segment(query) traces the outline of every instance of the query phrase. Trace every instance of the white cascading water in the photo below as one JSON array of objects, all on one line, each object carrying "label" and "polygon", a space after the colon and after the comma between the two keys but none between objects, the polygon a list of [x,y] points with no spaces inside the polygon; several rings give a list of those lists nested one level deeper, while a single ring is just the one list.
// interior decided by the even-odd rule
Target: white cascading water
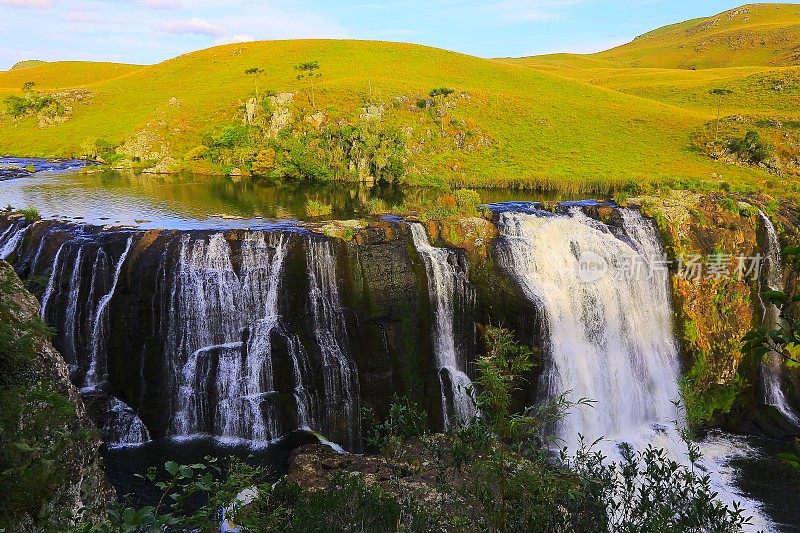
[{"label": "white cascading water", "polygon": [[[762,366],[762,382],[764,389],[764,398],[765,404],[773,406],[792,424],[796,427],[800,427],[800,417],[789,404],[781,387],[781,379],[783,364],[783,360],[779,353],[770,352]],[[759,216],[767,237],[765,256],[760,279],[760,287],[762,291],[769,289],[779,291],[783,291],[782,280],[782,265],[780,244],[773,224],[763,212],[759,211]],[[763,325],[770,327],[775,327],[779,321],[780,310],[773,304],[762,299],[761,302],[764,310]]]},{"label": "white cascading water", "polygon": [[458,291],[462,294],[469,293],[467,272],[458,265],[458,259],[454,250],[430,246],[425,227],[419,223],[411,223],[410,228],[414,244],[425,265],[429,290],[429,297],[433,322],[433,347],[436,365],[439,375],[442,414],[444,429],[449,430],[475,417],[475,403],[471,395],[472,383],[460,363],[456,350],[454,326],[455,300]]},{"label": "white cascading water", "polygon": [[[666,423],[675,418],[675,408],[671,401],[678,398],[679,362],[677,347],[671,332],[671,309],[665,274],[617,279],[610,274],[587,284],[579,277],[578,265],[580,253],[594,254],[612,266],[627,258],[644,256],[629,243],[586,222],[580,212],[574,212],[569,216],[538,217],[533,215],[506,213],[502,215],[500,226],[507,247],[503,259],[527,296],[543,310],[548,334],[549,367],[542,377],[542,385],[550,399],[568,391],[573,399],[586,398],[600,402],[595,408],[581,407],[559,424],[556,433],[572,450],[578,446],[578,433],[588,438],[624,439],[638,434],[645,428],[651,432],[653,423]],[[661,253],[643,242],[644,253]]]},{"label": "white cascading water", "polygon": [[[296,429],[320,430],[319,401],[305,386],[310,375],[309,358],[297,336],[286,332],[278,313],[278,294],[281,276],[288,251],[287,239],[282,233],[247,232],[241,239],[241,266],[238,274],[233,267],[230,247],[223,234],[213,234],[208,239],[183,236],[170,303],[175,312],[166,325],[167,350],[166,357],[178,381],[173,433],[185,436],[208,433],[230,440],[242,439],[261,443],[270,442]],[[282,337],[291,373],[295,421],[287,422],[286,404],[277,403],[281,388],[274,381],[273,336]]]},{"label": "white cascading water", "polygon": [[79,327],[78,319],[79,303],[79,297],[81,285],[81,272],[83,252],[82,246],[78,250],[72,271],[70,277],[67,296],[67,305],[64,319],[63,334],[63,343],[62,354],[70,367],[71,372],[77,369],[78,348],[77,343],[77,330]]},{"label": "white cascading water", "polygon": [[62,243],[59,247],[54,257],[47,285],[43,293],[40,304],[40,315],[42,319],[46,319],[47,308],[55,286],[56,281],[59,277],[60,261],[60,257],[63,249],[66,243]]},{"label": "white cascading water", "polygon": [[106,409],[107,415],[110,420],[107,431],[106,440],[109,447],[125,447],[139,445],[150,440],[150,435],[145,425],[132,409],[127,404],[112,396],[108,396]]},{"label": "white cascading water", "polygon": [[[592,406],[579,406],[556,425],[555,434],[569,450],[574,451],[580,446],[579,434],[590,443],[600,438],[599,449],[612,460],[620,460],[618,444],[627,442],[640,451],[649,444],[665,450],[675,460],[685,460],[686,447],[673,428],[676,419],[682,424],[673,402],[680,399],[678,384],[680,376],[678,347],[672,331],[672,309],[667,271],[650,262],[664,257],[660,240],[653,225],[636,211],[621,209],[622,228],[613,228],[586,216],[576,207],[566,215],[542,216],[517,213],[502,213],[498,222],[502,237],[499,253],[501,265],[514,277],[524,293],[542,312],[549,360],[540,385],[546,399],[552,399],[566,392],[571,400],[586,398],[597,402]],[[726,463],[733,446],[722,440],[705,449],[704,464],[721,499],[729,505],[738,500],[751,513],[755,513],[759,505],[742,499],[735,491]],[[602,275],[579,269],[579,257],[606,264],[609,270]],[[635,268],[627,275],[628,265],[653,265],[637,272]],[[761,527],[769,522],[757,514],[753,523]]]},{"label": "white cascading water", "polygon": [[108,306],[114,295],[123,266],[133,244],[133,235],[127,239],[126,246],[115,266],[109,290],[99,300],[93,319],[93,325],[91,337],[91,347],[89,368],[85,377],[84,387],[90,390],[95,388],[107,379],[107,352],[109,336],[109,319],[107,311]]},{"label": "white cascading water", "polygon": [[327,240],[309,240],[307,252],[310,298],[314,328],[313,332],[323,358],[324,402],[327,420],[332,429],[338,428],[340,434],[346,427],[349,440],[346,444],[352,449],[357,447],[360,440],[360,410],[358,376],[357,371],[348,352],[346,331],[341,300],[336,277],[336,261],[332,243]]},{"label": "white cascading water", "polygon": [[0,260],[5,260],[9,258],[11,254],[15,252],[17,248],[23,239],[27,231],[30,226],[26,225],[23,220],[10,225],[7,229],[0,234]]},{"label": "white cascading water", "polygon": [[[172,302],[178,312],[170,331],[178,336],[173,340],[178,343],[167,355],[168,362],[184,363],[176,375],[181,377],[178,389],[178,410],[173,420],[178,435],[189,435],[209,430],[224,437],[262,439],[269,440],[270,428],[265,427],[260,407],[261,395],[273,389],[270,344],[270,333],[277,325],[277,286],[285,255],[282,235],[272,251],[262,233],[250,234],[242,244],[242,263],[241,278],[234,272],[230,247],[223,234],[217,233],[206,239],[193,239],[187,234],[182,239]],[[248,361],[242,360],[243,334],[251,320],[253,324],[253,351],[248,353]],[[215,405],[204,405],[214,391],[218,399]],[[215,355],[217,367],[215,374],[210,374]],[[210,421],[213,427],[202,427]]]},{"label": "white cascading water", "polygon": [[[62,349],[71,374],[76,373],[80,365],[80,354],[86,353],[89,357],[87,373],[72,378],[79,381],[81,394],[94,394],[107,377],[108,341],[110,334],[107,308],[114,296],[124,263],[134,242],[132,235],[127,241],[125,248],[110,272],[107,266],[109,256],[102,247],[93,247],[89,242],[78,239],[67,241],[61,245],[54,256],[47,285],[41,300],[41,316],[47,319],[51,301],[58,302],[64,306],[64,314],[57,328],[61,335],[63,345]],[[106,399],[106,443],[110,446],[127,446],[141,444],[150,440],[149,432],[134,410],[121,400],[107,393],[102,393]],[[86,342],[79,342],[79,331],[83,326],[77,317],[80,312],[91,319],[91,333]],[[82,270],[85,259],[92,260],[91,285],[87,293],[83,291]],[[69,274],[66,292],[61,293],[61,277]],[[97,294],[107,286],[107,291]],[[42,253],[37,250],[37,258]]]}]

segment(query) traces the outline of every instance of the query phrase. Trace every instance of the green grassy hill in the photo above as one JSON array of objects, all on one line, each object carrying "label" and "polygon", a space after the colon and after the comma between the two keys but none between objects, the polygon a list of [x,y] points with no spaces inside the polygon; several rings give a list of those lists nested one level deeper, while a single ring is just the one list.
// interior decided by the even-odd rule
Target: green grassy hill
[{"label": "green grassy hill", "polygon": [[[243,104],[256,91],[256,81],[244,71],[256,67],[264,70],[257,83],[262,96],[269,90],[296,94],[290,107],[297,134],[320,125],[311,115],[320,110],[322,124],[362,124],[365,103],[383,105],[382,123],[404,131],[408,182],[417,183],[529,187],[584,191],[662,180],[724,180],[734,183],[762,185],[771,178],[766,171],[716,162],[695,148],[691,139],[716,117],[716,100],[706,92],[719,84],[735,86],[735,93],[725,100],[723,114],[741,113],[798,118],[798,69],[760,66],[691,71],[621,66],[664,54],[663,62],[676,66],[687,60],[664,43],[680,40],[679,34],[704,24],[695,20],[650,33],[628,46],[591,56],[549,56],[511,60],[489,60],[417,45],[368,41],[312,40],[255,42],[222,46],[191,53],[151,66],[68,62],[46,63],[0,73],[0,98],[23,95],[22,85],[32,80],[43,93],[80,89],[90,91],[92,98],[73,104],[68,119],[51,125],[34,116],[16,118],[0,115],[0,153],[47,156],[82,155],[82,145],[100,139],[117,146],[145,133],[158,139],[177,160],[228,125],[242,124]],[[784,20],[789,49],[800,44],[789,19],[799,6],[748,6],[749,15],[719,16],[718,31],[758,31],[765,23],[778,32],[776,19]],[[448,101],[448,131],[440,135],[436,116],[415,106],[432,87],[449,86],[457,91]],[[307,85],[296,79],[294,65],[309,60],[319,60],[322,76],[317,82],[317,110],[311,109]],[[759,60],[771,65],[782,52],[763,54],[759,48]],[[773,91],[772,81],[787,78],[786,91]],[[745,61],[738,52],[728,51],[729,63]],[[723,56],[722,45],[708,48],[716,59]],[[653,36],[665,36],[657,45]]]},{"label": "green grassy hill", "polygon": [[7,71],[0,71],[0,90],[12,91],[17,90],[26,82],[33,81],[38,87],[46,89],[59,89],[90,85],[99,82],[113,79],[140,70],[142,66],[116,63],[69,61],[53,62],[25,61],[26,66],[20,67],[19,63]]},{"label": "green grassy hill", "polygon": [[603,52],[586,56],[567,54],[555,54],[534,58],[537,63],[548,62],[553,64],[568,63],[573,66],[640,67],[693,69],[751,66],[795,66],[800,64],[800,4],[749,4],[711,17],[695,19],[663,27],[641,35],[631,42]]}]

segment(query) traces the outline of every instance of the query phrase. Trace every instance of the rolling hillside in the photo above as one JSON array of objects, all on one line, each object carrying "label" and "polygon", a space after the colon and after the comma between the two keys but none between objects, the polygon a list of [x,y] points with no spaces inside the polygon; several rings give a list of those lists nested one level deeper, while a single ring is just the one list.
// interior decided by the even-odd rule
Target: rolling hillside
[{"label": "rolling hillside", "polygon": [[[295,94],[289,110],[303,124],[363,123],[366,103],[381,107],[381,121],[405,131],[410,182],[485,186],[498,185],[586,190],[663,180],[725,180],[734,183],[764,184],[771,177],[766,171],[715,162],[692,147],[692,136],[716,117],[716,101],[707,90],[718,85],[735,85],[735,93],[725,101],[723,112],[800,118],[797,103],[799,71],[795,68],[770,66],[789,63],[785,52],[800,44],[792,13],[800,13],[800,7],[764,5],[653,31],[626,46],[591,56],[548,56],[510,60],[489,60],[417,45],[368,41],[307,40],[258,42],[221,46],[188,54],[151,66],[68,62],[39,64],[0,73],[0,98],[22,95],[22,85],[31,80],[41,92],[86,90],[90,96],[73,105],[66,120],[53,124],[34,117],[0,117],[0,153],[48,156],[81,155],[82,145],[99,139],[117,146],[143,134],[160,138],[171,156],[181,161],[188,152],[229,124],[242,124],[244,103],[257,91]],[[761,46],[748,55],[724,49],[722,36],[736,32],[760,32],[766,26],[770,35],[784,35],[785,45],[766,54]],[[448,99],[447,120],[461,129],[438,138],[436,116],[417,107],[432,87],[452,87],[457,93]],[[715,29],[704,38],[715,45],[705,47],[702,60],[669,47],[704,25]],[[308,84],[297,80],[294,64],[317,59],[322,76],[316,83],[316,109],[311,109]],[[699,70],[675,70],[688,61],[725,65],[760,62],[757,66]],[[786,90],[773,91],[775,77],[787,78]],[[257,80],[244,72],[252,68],[264,69]],[[630,68],[646,64],[671,68]]]},{"label": "rolling hillside", "polygon": [[606,67],[702,69],[711,68],[751,66],[800,66],[800,4],[749,4],[710,17],[691,20],[663,27],[638,36],[631,42],[600,53],[587,55],[555,54],[531,58],[537,63],[566,64],[581,67]]}]

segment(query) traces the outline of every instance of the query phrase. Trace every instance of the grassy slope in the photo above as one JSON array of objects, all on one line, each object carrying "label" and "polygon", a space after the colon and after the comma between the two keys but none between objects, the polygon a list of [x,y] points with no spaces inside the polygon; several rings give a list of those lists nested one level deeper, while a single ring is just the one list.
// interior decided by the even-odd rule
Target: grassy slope
[{"label": "grassy slope", "polygon": [[[787,52],[800,53],[800,4],[762,4],[745,6],[708,18],[689,21],[650,32],[630,43],[605,52],[587,55],[561,54],[503,60],[579,82],[612,90],[680,108],[695,115],[700,123],[716,120],[718,100],[708,92],[717,87],[729,88],[734,92],[722,100],[721,116],[746,116],[755,119],[800,120],[800,67],[797,59]],[[752,36],[758,36],[758,44],[753,46]],[[689,64],[698,69],[685,68]]]},{"label": "grassy slope", "polygon": [[0,71],[0,91],[11,91],[18,90],[25,82],[34,81],[38,89],[51,90],[69,87],[88,86],[99,82],[116,78],[140,70],[142,66],[116,63],[67,61],[48,63],[37,63],[31,66],[22,68],[13,68],[8,71]]},{"label": "grassy slope", "polygon": [[[658,101],[708,115],[716,115],[717,100],[707,92],[714,87],[726,87],[735,91],[723,101],[723,115],[740,113],[784,116],[793,118],[798,115],[800,68],[800,41],[800,4],[756,4],[745,6],[710,17],[688,21],[652,31],[627,44],[607,51],[588,55],[559,54],[507,60],[575,80]],[[778,83],[784,88],[781,92],[773,90]]]},{"label": "grassy slope", "polygon": [[794,66],[800,64],[800,4],[750,4],[710,17],[690,20],[660,28],[639,36],[631,42],[600,53],[588,55],[556,54],[529,58],[534,64],[567,65],[572,67],[661,68],[697,69],[748,66]]},{"label": "grassy slope", "polygon": [[[163,130],[174,153],[179,156],[198,143],[202,134],[238,118],[240,104],[253,90],[253,80],[242,74],[245,69],[258,66],[266,71],[260,82],[261,90],[302,91],[291,66],[315,58],[322,64],[318,103],[332,117],[357,116],[371,82],[373,97],[388,104],[396,96],[423,97],[431,87],[446,85],[471,94],[471,100],[459,102],[451,115],[471,122],[496,141],[492,147],[471,153],[452,151],[415,162],[422,172],[470,185],[556,183],[569,188],[569,184],[604,183],[724,175],[727,181],[763,183],[767,176],[760,171],[731,167],[707,159],[688,148],[691,134],[716,115],[715,102],[707,93],[709,87],[736,84],[736,93],[726,101],[725,112],[797,114],[797,98],[791,94],[774,92],[767,87],[775,76],[800,76],[794,68],[741,67],[695,71],[659,68],[637,69],[612,65],[637,60],[662,46],[642,37],[630,45],[592,56],[549,56],[511,60],[487,60],[416,45],[377,42],[316,40],[259,42],[224,46],[196,52],[145,68],[105,64],[54,63],[0,73],[0,97],[17,93],[23,82],[31,80],[46,88],[88,85],[95,93],[94,104],[78,108],[69,122],[42,130],[31,119],[15,122],[0,118],[0,152],[51,156],[75,152],[86,139],[103,138],[120,143],[145,127]],[[670,41],[700,22],[692,21],[650,33]],[[391,111],[386,120],[414,124],[415,116]],[[798,6],[762,8],[770,14],[798,12]],[[748,20],[767,20],[752,9]],[[180,107],[167,105],[172,96],[181,101]],[[675,52],[672,67],[682,57]],[[298,103],[304,104],[303,93],[298,92]],[[714,27],[731,31],[724,23]]]}]

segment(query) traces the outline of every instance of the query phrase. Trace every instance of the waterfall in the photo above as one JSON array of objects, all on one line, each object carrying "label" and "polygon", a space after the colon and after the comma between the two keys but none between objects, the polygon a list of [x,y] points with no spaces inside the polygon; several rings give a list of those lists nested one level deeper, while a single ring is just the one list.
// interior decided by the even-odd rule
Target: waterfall
[{"label": "waterfall", "polygon": [[[117,261],[109,291],[100,298],[95,312],[91,338],[90,366],[86,374],[84,386],[90,389],[97,387],[107,378],[107,349],[109,329],[109,319],[106,311],[109,304],[114,295],[123,265],[130,251],[133,241],[133,235],[127,239],[126,247]],[[80,249],[76,263],[80,263]]]},{"label": "waterfall", "polygon": [[573,209],[567,216],[542,217],[517,213],[502,213],[499,223],[503,239],[502,264],[515,278],[526,295],[542,309],[548,338],[546,344],[549,355],[548,367],[542,376],[541,388],[549,399],[568,391],[572,399],[587,398],[598,402],[594,407],[581,407],[558,424],[556,434],[573,450],[578,444],[578,433],[591,440],[604,436],[612,440],[632,439],[644,431],[652,431],[654,424],[667,424],[676,417],[672,400],[678,399],[679,359],[671,328],[671,310],[666,273],[653,269],[651,275],[614,276],[612,272],[588,282],[583,280],[579,268],[581,259],[595,258],[610,268],[622,267],[624,261],[637,261],[643,264],[662,253],[653,229],[638,213],[622,211],[627,239],[613,233],[611,229]]},{"label": "waterfall", "polygon": [[271,353],[271,335],[278,325],[277,292],[281,269],[287,252],[282,234],[272,248],[266,241],[263,233],[250,234],[242,244],[242,262],[240,276],[234,271],[230,247],[223,234],[217,233],[205,239],[183,235],[171,305],[176,315],[167,333],[176,343],[167,355],[168,361],[186,361],[179,370],[178,409],[173,421],[177,435],[211,433],[226,437],[269,441],[279,429],[272,424],[274,418],[269,411],[268,397],[274,390]]},{"label": "waterfall", "polygon": [[455,300],[458,295],[471,294],[466,269],[459,266],[457,253],[453,250],[434,247],[430,245],[424,226],[419,223],[410,223],[413,242],[425,265],[427,275],[431,312],[433,316],[433,346],[436,366],[439,375],[442,415],[444,428],[448,430],[475,417],[475,404],[471,395],[472,384],[464,369],[456,350],[454,324]]},{"label": "waterfall", "polygon": [[14,253],[21,242],[30,226],[25,224],[24,219],[13,223],[6,228],[7,229],[0,234],[0,260],[6,260]]},{"label": "waterfall", "polygon": [[347,445],[352,449],[358,447],[360,440],[360,412],[359,391],[357,371],[348,352],[346,332],[342,305],[336,279],[336,262],[333,246],[329,240],[308,240],[307,256],[311,309],[314,335],[323,359],[324,398],[328,431],[340,434],[344,433],[348,439]]},{"label": "waterfall", "polygon": [[[106,441],[109,446],[141,444],[150,440],[148,429],[133,409],[122,400],[103,390],[107,376],[108,354],[111,324],[109,307],[116,293],[122,271],[134,241],[133,234],[128,237],[124,248],[114,264],[109,264],[111,257],[103,246],[79,232],[71,236],[60,245],[52,259],[47,284],[41,299],[41,317],[56,327],[57,335],[54,341],[62,354],[69,369],[71,379],[80,389],[81,395],[90,403],[101,402],[103,415],[100,423],[106,433]],[[46,236],[35,251],[34,262],[44,256]],[[90,283],[84,283],[84,266],[91,264]]]},{"label": "waterfall", "polygon": [[[542,312],[544,343],[549,359],[539,385],[543,401],[567,393],[570,399],[588,398],[597,402],[592,406],[579,406],[557,424],[554,434],[573,452],[580,446],[579,434],[589,442],[603,438],[595,447],[612,460],[620,460],[619,444],[625,441],[641,451],[649,444],[662,449],[674,460],[685,461],[686,446],[671,427],[678,416],[672,400],[680,400],[678,350],[672,331],[672,310],[667,271],[652,260],[663,258],[660,240],[653,225],[637,211],[620,209],[621,227],[615,227],[587,217],[576,207],[561,215],[500,213],[498,226],[501,234],[498,251],[500,265],[514,278],[522,291]],[[736,493],[729,461],[740,444],[721,437],[700,445],[705,456],[702,465],[720,499],[730,506],[736,501],[751,514],[757,527],[769,528],[769,523],[759,512],[758,504]]]},{"label": "waterfall", "polygon": [[[322,402],[342,399],[342,407],[349,409],[357,405],[357,394],[325,389],[326,399],[312,385],[314,374],[308,349],[281,319],[279,311],[279,293],[289,245],[287,236],[281,233],[247,232],[241,239],[241,266],[234,269],[231,247],[221,232],[202,239],[186,235],[182,239],[168,309],[172,314],[163,334],[168,339],[166,358],[176,370],[177,380],[173,432],[178,435],[210,434],[225,439],[242,439],[259,443],[269,442],[298,429],[324,431]],[[344,366],[342,349],[321,327],[314,333],[324,348],[326,385],[331,380],[351,389],[352,371]],[[312,297],[312,311],[317,314],[318,304]]]},{"label": "waterfall", "polygon": [[[800,417],[788,403],[781,386],[781,380],[783,361],[781,355],[773,351],[768,354],[766,359],[762,366],[762,382],[764,389],[764,403],[774,407],[794,426],[800,428]],[[764,262],[759,280],[760,286],[760,291],[771,290],[782,291],[782,265],[780,244],[773,224],[763,212],[759,211],[759,217],[762,223],[767,238]],[[764,312],[763,319],[763,324],[771,328],[778,325],[780,318],[780,310],[773,304],[762,299],[761,301]]]},{"label": "waterfall", "polygon": [[122,401],[112,396],[108,396],[106,407],[107,419],[107,428],[106,441],[110,447],[121,447],[141,444],[150,440],[150,435],[145,425],[132,409]]},{"label": "waterfall", "polygon": [[79,307],[79,297],[81,285],[81,273],[83,250],[82,246],[78,250],[70,278],[68,288],[66,314],[64,318],[64,325],[62,330],[64,341],[64,345],[61,352],[71,371],[77,370],[78,351],[76,330],[79,326],[78,317]]},{"label": "waterfall", "polygon": [[40,306],[40,315],[42,319],[46,319],[47,309],[48,305],[58,278],[59,278],[60,262],[60,257],[63,249],[66,243],[62,243],[59,247],[54,257],[50,272],[50,274],[47,285],[41,299]]}]

